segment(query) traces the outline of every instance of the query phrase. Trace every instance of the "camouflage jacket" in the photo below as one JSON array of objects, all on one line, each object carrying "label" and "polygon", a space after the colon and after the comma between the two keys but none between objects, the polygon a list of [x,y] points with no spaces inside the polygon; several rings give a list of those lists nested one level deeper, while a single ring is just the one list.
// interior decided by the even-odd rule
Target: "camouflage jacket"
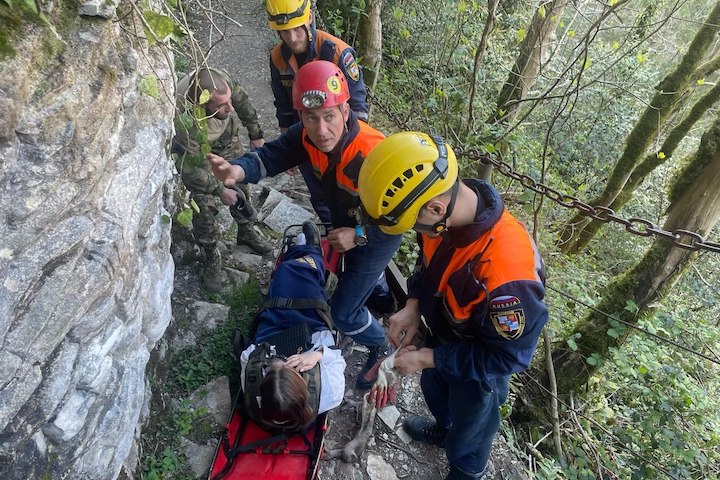
[{"label": "camouflage jacket", "polygon": [[[231,101],[235,111],[223,120],[212,118],[207,119],[207,128],[208,142],[212,152],[229,160],[239,157],[244,152],[240,135],[241,124],[246,128],[250,139],[254,140],[263,138],[263,133],[259,125],[257,113],[244,90],[238,83],[233,81],[226,71],[218,69],[211,69],[222,77],[228,84],[232,91]],[[222,191],[222,183],[212,175],[209,165],[205,162],[203,166],[198,168],[179,168],[182,174],[183,181],[190,192],[217,195]],[[198,154],[200,148],[195,127],[189,129],[181,127],[176,123],[176,130],[172,148],[173,152],[181,156]],[[186,108],[192,107],[186,96],[190,86],[191,76],[187,75],[178,82],[177,89],[177,102],[178,112],[193,113]]]}]

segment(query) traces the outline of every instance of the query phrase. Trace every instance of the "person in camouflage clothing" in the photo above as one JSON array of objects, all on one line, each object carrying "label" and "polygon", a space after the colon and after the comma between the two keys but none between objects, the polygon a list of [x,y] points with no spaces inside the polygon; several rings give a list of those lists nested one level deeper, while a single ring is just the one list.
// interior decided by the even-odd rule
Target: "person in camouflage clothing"
[{"label": "person in camouflage clothing", "polygon": [[[193,228],[195,240],[204,249],[205,261],[202,278],[206,288],[215,292],[222,287],[222,260],[216,245],[220,236],[216,216],[218,212],[217,199],[230,208],[237,203],[239,197],[249,203],[250,193],[246,185],[242,190],[229,189],[214,177],[204,156],[209,148],[212,153],[230,158],[237,158],[244,153],[240,135],[241,124],[247,129],[252,149],[264,145],[263,133],[259,125],[256,111],[242,87],[232,80],[227,72],[212,68],[203,68],[181,79],[177,86],[178,118],[176,122],[176,134],[173,140],[173,153],[180,155],[179,168],[183,182],[201,211],[193,215]],[[251,223],[234,208],[229,209],[237,225],[237,243],[247,245],[260,254],[269,252],[273,247],[256,233]]]}]

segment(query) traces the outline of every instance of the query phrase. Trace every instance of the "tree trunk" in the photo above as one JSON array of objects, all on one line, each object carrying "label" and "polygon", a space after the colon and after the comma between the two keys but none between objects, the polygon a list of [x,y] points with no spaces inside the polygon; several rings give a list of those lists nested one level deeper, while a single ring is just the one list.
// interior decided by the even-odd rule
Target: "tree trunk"
[{"label": "tree trunk", "polygon": [[367,16],[362,17],[358,41],[360,49],[363,55],[363,73],[366,86],[374,91],[382,62],[382,25],[381,18],[382,0],[367,0],[366,5],[366,12]]},{"label": "tree trunk", "polygon": [[496,12],[499,0],[488,0],[488,4],[487,8],[488,14],[482,34],[474,56],[474,63],[472,75],[471,91],[468,103],[468,116],[466,133],[472,132],[475,120],[473,107],[476,95],[477,75],[481,61],[487,46],[489,36],[494,27]]},{"label": "tree trunk", "polygon": [[[616,163],[603,192],[589,203],[595,206],[609,206],[621,192],[630,177],[656,136],[660,128],[664,126],[669,116],[680,97],[684,95],[709,49],[713,46],[720,27],[720,0],[701,26],[676,69],[667,75],[656,88],[656,93],[625,141],[625,148],[621,157]],[[583,230],[591,220],[578,212],[566,225],[561,234],[562,250],[566,253],[577,253],[589,240]]]},{"label": "tree trunk", "polygon": [[[648,154],[645,158],[632,173],[624,186],[610,205],[613,210],[618,211],[631,199],[636,189],[653,170],[670,159],[680,142],[694,125],[720,98],[720,81],[714,87],[696,102],[683,120],[670,131],[659,151],[663,153],[662,158],[655,152]],[[591,240],[604,223],[592,219],[584,229],[581,237],[577,238],[575,244],[576,251],[582,250]]]},{"label": "tree trunk", "polygon": [[[555,33],[558,23],[569,0],[554,0],[547,5],[543,2],[535,13],[525,36],[520,45],[520,52],[499,96],[495,113],[488,119],[487,123],[495,123],[499,122],[510,123],[515,119],[520,108],[519,100],[523,99],[540,74],[543,64],[550,52],[550,45],[554,45]],[[489,181],[492,171],[492,165],[482,165],[478,165],[478,177]]]},{"label": "tree trunk", "polygon": [[[652,314],[652,304],[663,299],[696,255],[693,251],[676,247],[666,239],[657,239],[641,261],[630,271],[608,286],[597,309],[635,325],[640,317]],[[720,218],[720,191],[717,187],[720,182],[720,118],[703,136],[700,146],[693,159],[678,177],[671,191],[671,203],[663,229],[670,231],[684,229],[697,232],[704,235],[714,227]],[[609,348],[621,345],[629,330],[614,327],[616,331],[625,330],[625,334],[615,337],[608,335],[609,329],[613,327],[605,316],[593,312],[578,323],[570,335],[580,336],[574,340],[578,347],[575,352],[570,349],[566,341],[556,348],[553,357],[560,393],[579,390],[586,383],[597,367],[587,363],[587,358],[595,353],[604,359]],[[628,300],[632,300],[640,308],[636,314],[625,309]]]}]

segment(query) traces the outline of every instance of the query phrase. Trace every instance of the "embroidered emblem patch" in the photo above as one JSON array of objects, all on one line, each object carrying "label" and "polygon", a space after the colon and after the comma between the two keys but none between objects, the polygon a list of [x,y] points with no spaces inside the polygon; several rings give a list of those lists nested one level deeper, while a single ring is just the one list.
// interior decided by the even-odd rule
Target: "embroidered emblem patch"
[{"label": "embroidered emblem patch", "polygon": [[315,261],[311,256],[307,255],[308,256],[300,257],[295,260],[301,263],[305,263],[309,265],[313,268],[317,270],[319,268],[318,267]]},{"label": "embroidered emblem patch", "polygon": [[355,82],[359,81],[360,77],[360,72],[359,67],[352,53],[347,51],[343,56],[342,61],[348,76]]},{"label": "embroidered emblem patch", "polygon": [[524,311],[521,307],[517,309],[501,311],[490,311],[490,317],[495,328],[498,334],[504,338],[511,340],[519,338],[523,333],[525,325],[525,316]]}]

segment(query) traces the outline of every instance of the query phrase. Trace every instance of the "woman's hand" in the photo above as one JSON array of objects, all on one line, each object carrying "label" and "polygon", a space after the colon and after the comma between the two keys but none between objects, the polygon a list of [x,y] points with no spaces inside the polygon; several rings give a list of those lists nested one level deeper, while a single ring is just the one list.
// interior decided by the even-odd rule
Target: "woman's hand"
[{"label": "woman's hand", "polygon": [[297,354],[288,357],[284,364],[284,366],[292,368],[301,373],[311,369],[322,359],[323,351],[309,351]]}]

